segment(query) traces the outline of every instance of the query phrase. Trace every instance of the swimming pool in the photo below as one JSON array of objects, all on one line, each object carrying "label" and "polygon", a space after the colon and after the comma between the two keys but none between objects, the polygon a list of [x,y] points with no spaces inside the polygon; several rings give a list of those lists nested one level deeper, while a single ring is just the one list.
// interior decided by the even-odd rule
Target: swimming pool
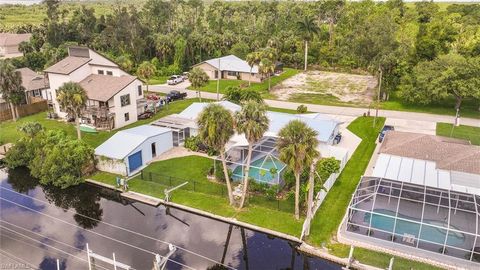
[{"label": "swimming pool", "polygon": [[[446,228],[447,224],[441,221],[424,219],[420,236],[419,237],[420,227],[420,220],[405,215],[399,214],[398,217],[412,221],[402,220],[398,219],[395,228],[395,233],[401,236],[405,234],[413,235],[421,240],[424,240],[444,245],[445,236],[448,230],[435,227],[429,225],[441,226]],[[372,228],[390,232],[393,232],[394,228],[395,215],[395,211],[384,209],[374,209],[372,214],[367,212],[364,217],[364,222],[369,223],[371,217],[371,226]],[[458,232],[453,232],[449,231],[446,244],[454,246],[462,246],[465,241],[465,235]],[[450,228],[455,229],[452,225]]]},{"label": "swimming pool", "polygon": [[[285,166],[282,162],[275,158],[271,156],[264,156],[251,162],[251,166],[249,172],[249,177],[250,177],[257,181],[272,184],[279,184],[279,179],[278,175],[281,169]],[[241,180],[243,177],[242,166],[238,165],[233,171],[233,180]],[[273,167],[276,171],[276,173],[272,174],[271,170]]]}]

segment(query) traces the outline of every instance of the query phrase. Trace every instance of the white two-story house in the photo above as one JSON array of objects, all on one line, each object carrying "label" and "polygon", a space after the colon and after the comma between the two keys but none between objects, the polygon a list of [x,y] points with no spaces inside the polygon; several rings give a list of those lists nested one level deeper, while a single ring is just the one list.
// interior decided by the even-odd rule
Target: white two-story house
[{"label": "white two-story house", "polygon": [[65,83],[70,81],[79,83],[85,90],[88,98],[87,107],[82,118],[82,122],[90,124],[100,129],[114,129],[119,128],[137,121],[137,116],[144,111],[146,102],[143,95],[142,86],[142,81],[120,69],[117,64],[100,54],[86,47],[70,47],[68,50],[68,56],[45,70],[45,73],[49,81],[53,108],[59,117],[65,118],[67,116],[60,106],[57,100],[57,90]]}]

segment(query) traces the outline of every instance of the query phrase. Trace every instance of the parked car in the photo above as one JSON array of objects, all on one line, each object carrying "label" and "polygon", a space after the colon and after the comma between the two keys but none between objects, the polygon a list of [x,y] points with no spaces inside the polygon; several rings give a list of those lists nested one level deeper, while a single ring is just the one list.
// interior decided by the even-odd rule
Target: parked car
[{"label": "parked car", "polygon": [[155,114],[151,111],[146,111],[144,112],[139,115],[138,116],[138,120],[144,119],[148,119],[152,117]]},{"label": "parked car", "polygon": [[167,101],[170,102],[175,100],[184,99],[187,95],[187,93],[185,92],[182,93],[182,92],[175,90],[171,90],[166,96]]},{"label": "parked car", "polygon": [[189,72],[183,72],[182,75],[183,79],[186,80],[187,80],[189,76]]},{"label": "parked car", "polygon": [[175,85],[184,81],[183,77],[179,75],[173,75],[167,80],[167,84],[170,85]]},{"label": "parked car", "polygon": [[391,130],[395,130],[394,127],[395,126],[385,125],[382,129],[380,133],[378,141],[381,143],[383,140],[387,132]]},{"label": "parked car", "polygon": [[340,133],[338,133],[335,137],[333,141],[334,144],[338,144],[340,143],[342,138],[342,134]]}]

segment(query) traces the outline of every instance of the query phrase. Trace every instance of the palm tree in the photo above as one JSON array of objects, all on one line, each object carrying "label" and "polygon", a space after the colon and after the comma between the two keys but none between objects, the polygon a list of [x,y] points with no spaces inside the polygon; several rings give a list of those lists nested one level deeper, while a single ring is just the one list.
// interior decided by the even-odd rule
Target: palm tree
[{"label": "palm tree", "polygon": [[14,66],[9,62],[2,60],[0,63],[0,92],[5,100],[9,102],[12,116],[13,120],[16,121],[18,117],[16,110],[16,106],[20,105],[25,99],[25,95],[24,88],[22,85],[22,81],[21,74],[15,70]]},{"label": "palm tree", "polygon": [[316,149],[318,145],[317,132],[310,128],[303,122],[299,120],[292,120],[280,130],[276,146],[279,152],[279,159],[287,165],[293,172],[296,180],[295,189],[295,218],[299,220],[299,203],[300,181],[300,176],[303,171],[312,164],[313,160],[318,157],[319,153]]},{"label": "palm tree", "polygon": [[275,70],[275,66],[274,62],[267,58],[263,58],[260,63],[259,66],[259,70],[260,74],[265,75],[263,76],[268,76],[268,90],[270,93],[271,87],[271,76],[274,72]]},{"label": "palm tree", "polygon": [[234,133],[234,122],[232,114],[225,108],[218,104],[210,103],[200,114],[197,120],[199,137],[203,144],[219,152],[222,161],[223,169],[227,187],[230,204],[232,206],[234,202],[231,185],[228,172],[225,155],[225,146]]},{"label": "palm tree", "polygon": [[264,133],[268,130],[269,124],[269,120],[266,113],[267,113],[266,106],[263,102],[261,103],[252,100],[244,102],[242,109],[235,114],[235,123],[237,131],[239,134],[243,133],[248,141],[248,150],[246,166],[244,173],[243,190],[242,197],[239,208],[243,208],[248,190],[249,174],[253,145],[259,141],[263,136]]},{"label": "palm tree", "polygon": [[200,102],[201,100],[201,92],[199,88],[203,87],[204,86],[208,83],[209,79],[208,75],[205,72],[205,71],[197,67],[195,67],[190,71],[189,76],[189,80],[193,89],[198,91]]},{"label": "palm tree", "polygon": [[81,115],[86,106],[87,98],[86,92],[80,84],[73,82],[67,82],[61,86],[58,90],[57,99],[60,106],[66,111],[68,115],[75,118],[78,139],[81,139],[80,122]]},{"label": "palm tree", "polygon": [[297,23],[297,27],[304,41],[305,45],[304,71],[305,70],[306,72],[307,68],[308,48],[308,42],[312,40],[314,36],[318,34],[320,30],[313,17],[305,17],[303,21],[298,21]]},{"label": "palm tree", "polygon": [[252,70],[254,66],[259,64],[261,59],[261,56],[259,52],[251,52],[253,53],[249,53],[246,57],[246,61],[250,67],[249,85],[250,87],[251,83],[251,78]]},{"label": "palm tree", "polygon": [[144,61],[139,67],[137,71],[137,75],[144,80],[146,80],[147,86],[147,95],[149,91],[149,81],[156,73],[156,66],[151,63],[147,61]]}]

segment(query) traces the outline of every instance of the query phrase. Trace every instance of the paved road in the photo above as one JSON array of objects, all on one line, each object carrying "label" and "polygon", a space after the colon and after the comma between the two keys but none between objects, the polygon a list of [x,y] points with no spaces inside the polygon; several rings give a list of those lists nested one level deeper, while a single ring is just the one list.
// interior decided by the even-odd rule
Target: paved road
[{"label": "paved road", "polygon": [[[387,110],[379,110],[379,115],[387,118],[431,122],[439,122],[454,123],[454,117],[452,116],[423,113]],[[308,108],[309,111],[337,115],[356,116],[360,116],[367,112],[367,109],[363,108],[346,107],[338,106],[331,106],[311,104],[305,104]],[[185,87],[181,85],[174,86],[158,85],[150,85],[150,91],[167,93],[172,90],[178,90],[187,92],[188,98],[194,98],[199,96],[197,91],[185,89]],[[264,100],[268,106],[289,109],[295,110],[301,103],[273,100],[268,100]],[[465,118],[461,118],[460,124],[480,127],[480,119]],[[205,92],[201,92],[201,98],[216,99],[218,95],[215,93]],[[371,114],[376,113],[372,109]],[[220,98],[223,98],[220,93]]]}]

